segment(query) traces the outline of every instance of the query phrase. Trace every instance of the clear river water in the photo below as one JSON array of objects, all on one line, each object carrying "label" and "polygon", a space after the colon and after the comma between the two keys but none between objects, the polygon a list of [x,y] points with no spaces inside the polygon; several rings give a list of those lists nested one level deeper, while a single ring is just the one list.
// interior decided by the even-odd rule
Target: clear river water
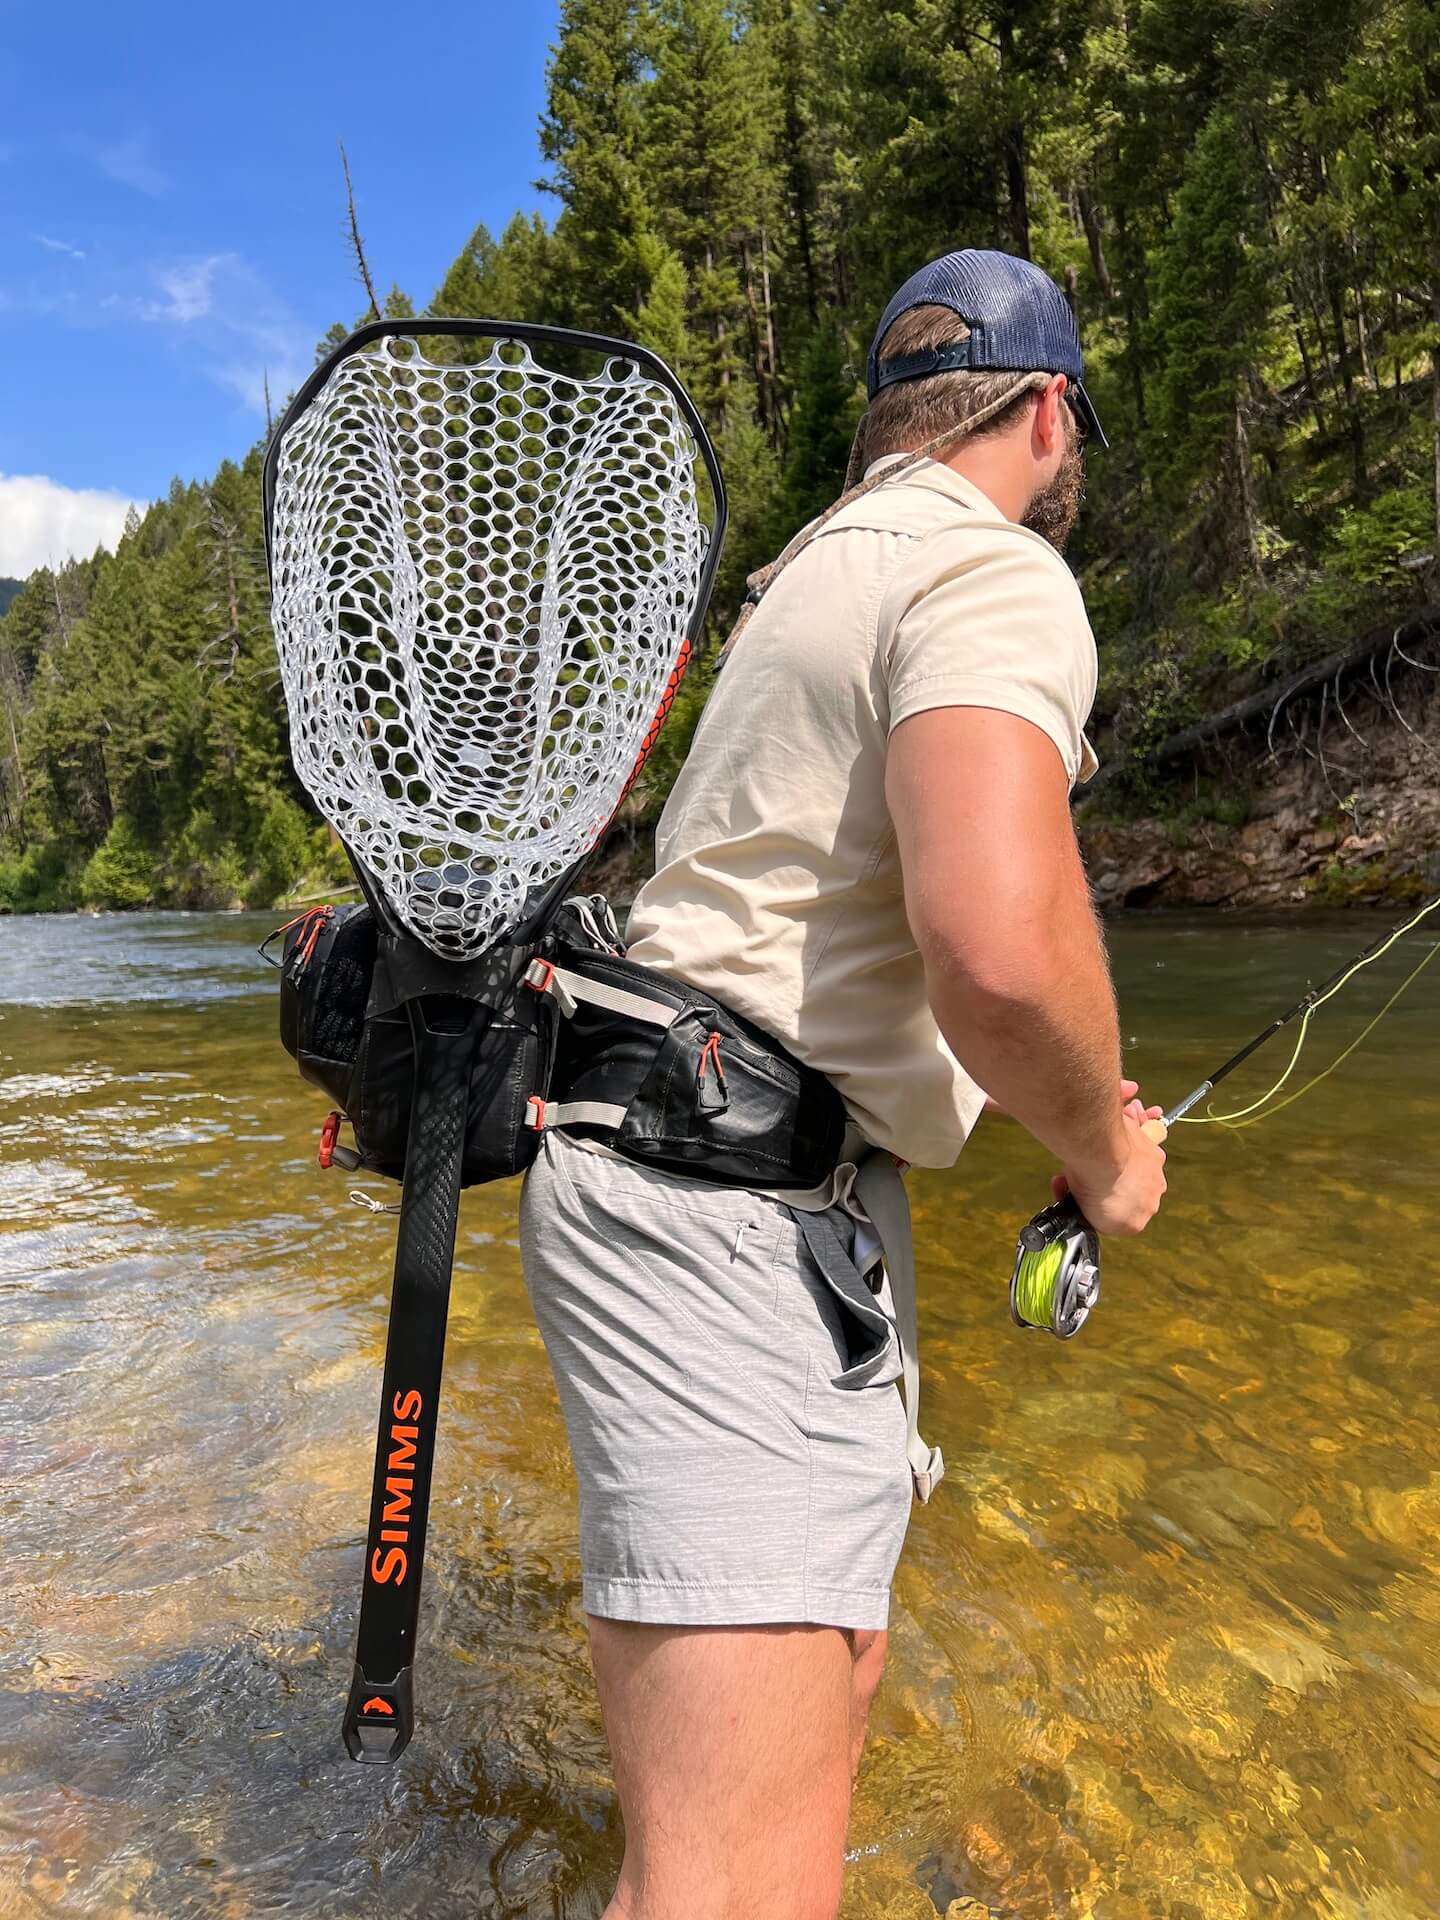
[{"label": "clear river water", "polygon": [[[0,920],[0,1915],[233,1920],[258,1915],[596,1919],[616,1872],[621,1838],[582,1646],[572,1482],[559,1412],[518,1269],[513,1186],[476,1190],[464,1200],[426,1584],[417,1739],[396,1770],[355,1768],[337,1739],[352,1652],[394,1222],[346,1202],[352,1178],[314,1165],[323,1097],[302,1085],[275,1038],[274,976],[254,955],[265,923],[250,915]],[[1440,1289],[1428,1259],[1437,1237],[1437,966],[1315,1093],[1253,1131],[1189,1127],[1173,1141],[1168,1207],[1143,1241],[1109,1245],[1103,1304],[1069,1345],[1011,1327],[1005,1297],[1016,1226],[1045,1198],[1045,1157],[1007,1121],[985,1121],[955,1172],[914,1176],[928,1426],[950,1463],[946,1484],[915,1521],[896,1585],[890,1657],[854,1815],[845,1920],[1242,1920],[1415,1920],[1440,1913]],[[1129,1063],[1150,1097],[1167,1103],[1376,929],[1361,918],[1270,922],[1124,919],[1111,929]],[[1357,981],[1317,1024],[1311,1058],[1319,1066],[1361,1028],[1417,954],[1423,933]],[[1283,1041],[1230,1084],[1253,1094],[1283,1065]]]}]

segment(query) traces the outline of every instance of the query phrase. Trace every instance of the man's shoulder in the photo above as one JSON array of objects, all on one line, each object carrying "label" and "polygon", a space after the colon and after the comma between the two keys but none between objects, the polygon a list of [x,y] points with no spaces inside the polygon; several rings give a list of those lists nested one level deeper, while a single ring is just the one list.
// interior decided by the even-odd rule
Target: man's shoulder
[{"label": "man's shoulder", "polygon": [[911,547],[893,573],[886,595],[885,617],[897,621],[920,600],[936,592],[995,611],[1003,607],[1016,619],[1033,619],[1089,632],[1089,621],[1080,585],[1059,552],[1043,536],[996,513],[993,517],[975,517],[963,523],[938,526]]}]

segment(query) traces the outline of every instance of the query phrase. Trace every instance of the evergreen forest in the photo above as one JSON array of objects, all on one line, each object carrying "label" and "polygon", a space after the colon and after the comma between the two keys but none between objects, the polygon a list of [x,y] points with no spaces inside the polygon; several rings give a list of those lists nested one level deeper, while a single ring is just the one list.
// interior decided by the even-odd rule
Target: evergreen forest
[{"label": "evergreen forest", "polygon": [[[422,311],[566,323],[640,339],[677,367],[711,424],[731,491],[732,528],[712,614],[717,635],[737,612],[746,576],[840,490],[874,321],[897,284],[926,259],[959,245],[998,246],[1032,257],[1057,278],[1075,307],[1110,452],[1088,456],[1087,501],[1071,550],[1102,648],[1095,734],[1132,805],[1165,806],[1146,759],[1159,741],[1440,594],[1440,12],[1426,0],[563,0],[540,131],[551,210],[467,238]],[[344,869],[289,770],[283,702],[268,629],[258,445],[132,516],[117,549],[33,574],[0,616],[0,909],[268,904],[337,883]],[[701,665],[637,800],[636,829],[658,809],[708,684]],[[391,316],[415,312],[427,290],[393,288],[377,305]]]}]

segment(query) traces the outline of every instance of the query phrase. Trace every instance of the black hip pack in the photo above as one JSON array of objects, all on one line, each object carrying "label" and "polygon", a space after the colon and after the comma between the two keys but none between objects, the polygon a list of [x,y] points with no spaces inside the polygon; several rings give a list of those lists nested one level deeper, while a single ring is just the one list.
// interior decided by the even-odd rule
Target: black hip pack
[{"label": "black hip pack", "polygon": [[569,955],[561,948],[527,968],[525,981],[561,1010],[551,1094],[533,1120],[600,1143],[647,1166],[731,1187],[802,1190],[816,1187],[833,1173],[840,1159],[847,1118],[841,1097],[823,1074],[799,1061],[768,1033],[706,993],[608,952]]},{"label": "black hip pack", "polygon": [[[566,900],[543,937],[524,944],[499,944],[485,956],[488,1019],[476,1042],[471,1071],[461,1182],[465,1187],[520,1173],[532,1162],[547,1127],[593,1140],[647,1166],[727,1186],[803,1190],[820,1185],[838,1165],[847,1121],[843,1102],[826,1077],[799,1061],[772,1037],[710,996],[625,959],[613,917],[602,895]],[[377,959],[377,928],[368,906],[316,907],[269,938],[284,937],[280,969],[280,1038],[304,1075],[336,1104],[322,1131],[319,1162],[403,1178],[414,1090],[414,1039],[405,1007],[393,1004]],[[353,1149],[337,1141],[342,1117],[355,1132]]]}]

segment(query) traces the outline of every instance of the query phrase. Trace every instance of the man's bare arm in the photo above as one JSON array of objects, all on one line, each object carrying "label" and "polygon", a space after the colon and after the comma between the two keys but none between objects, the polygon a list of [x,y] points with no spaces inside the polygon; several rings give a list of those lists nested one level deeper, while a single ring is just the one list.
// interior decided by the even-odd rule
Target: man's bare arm
[{"label": "man's bare arm", "polygon": [[988,708],[950,706],[903,720],[890,739],[886,797],[897,832],[908,918],[925,963],[930,1001],[945,1039],[976,1082],[1053,1153],[1102,1232],[1139,1231],[1158,1205],[1164,1156],[1119,1104],[1120,1048],[1113,990],[1070,819],[1068,779],[1056,747],[1041,729],[1014,715]]}]

